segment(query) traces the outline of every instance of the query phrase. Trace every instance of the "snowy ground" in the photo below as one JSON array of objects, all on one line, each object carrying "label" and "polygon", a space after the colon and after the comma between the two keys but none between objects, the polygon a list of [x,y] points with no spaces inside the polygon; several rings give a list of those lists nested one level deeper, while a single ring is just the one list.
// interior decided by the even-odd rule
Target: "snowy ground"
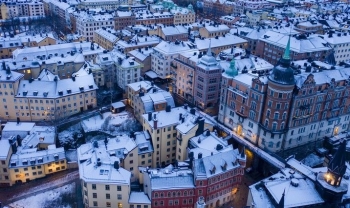
[{"label": "snowy ground", "polygon": [[124,122],[129,118],[129,114],[128,112],[124,112],[116,114],[112,114],[111,112],[107,112],[102,114],[102,119],[100,115],[92,117],[88,119],[82,121],[82,126],[84,130],[84,132],[99,131],[109,131],[113,130],[113,126],[115,127],[120,125]]},{"label": "snowy ground", "polygon": [[72,183],[67,185],[48,191],[29,197],[15,202],[9,205],[10,208],[43,208],[41,207],[50,208],[71,208],[74,203],[75,187],[75,183]]}]

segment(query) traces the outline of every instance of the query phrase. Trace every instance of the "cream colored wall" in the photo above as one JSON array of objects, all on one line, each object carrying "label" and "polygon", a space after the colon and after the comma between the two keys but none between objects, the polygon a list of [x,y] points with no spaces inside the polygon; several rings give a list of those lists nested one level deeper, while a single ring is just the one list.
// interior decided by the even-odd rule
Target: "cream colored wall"
[{"label": "cream colored wall", "polygon": [[[9,179],[12,186],[17,180],[21,180],[23,184],[24,183],[26,182],[26,179],[33,180],[39,178],[45,177],[46,175],[58,172],[67,169],[67,164],[65,159],[54,162],[44,164],[40,164],[36,163],[36,165],[30,165],[23,167],[10,167],[9,169],[10,177]],[[30,164],[30,161],[28,161],[28,164]],[[15,171],[18,170],[18,172]],[[38,173],[41,172],[40,174]]]},{"label": "cream colored wall", "polygon": [[[130,191],[130,186],[125,184],[115,184],[107,183],[109,184],[91,182],[87,182],[85,187],[84,182],[83,180],[82,182],[82,190],[86,207],[96,207],[93,202],[96,201],[98,205],[97,207],[107,207],[107,202],[110,202],[112,208],[129,208],[129,204],[128,203]],[[92,190],[92,184],[96,184],[96,190]],[[97,193],[97,198],[93,198],[93,193]],[[110,194],[110,199],[106,199],[106,194]],[[106,185],[109,185],[110,189],[106,191]],[[117,187],[120,186],[122,191],[118,191]],[[118,200],[118,195],[121,195],[121,200]],[[120,205],[119,202],[123,206],[118,206]]]},{"label": "cream colored wall", "polygon": [[131,172],[131,182],[133,182],[137,180],[138,178],[138,163],[139,165],[138,156],[138,149],[136,146],[132,151],[131,150],[125,158],[123,162],[122,167],[123,167],[127,170]]},{"label": "cream colored wall", "polygon": [[190,130],[187,134],[182,134],[182,133],[178,131],[178,137],[181,137],[182,139],[181,145],[180,146],[180,142],[178,139],[177,142],[176,159],[179,161],[183,161],[187,159],[187,151],[188,141],[193,137],[194,137],[196,132],[198,128],[198,125],[195,126],[195,127]]},{"label": "cream colored wall", "polygon": [[[7,108],[0,108],[0,118],[7,120],[15,120],[18,116],[21,121],[32,121],[47,120],[51,121],[59,118],[63,118],[80,112],[80,107],[83,107],[84,111],[88,109],[87,106],[91,104],[96,107],[96,90],[80,93],[62,97],[56,99],[44,98],[15,98],[13,94],[12,96],[7,86],[8,95],[0,99],[0,105],[5,106],[6,104]],[[0,89],[5,94],[3,88]],[[7,111],[9,116],[5,115]],[[3,83],[0,84],[3,87]],[[64,105],[67,108],[63,108]],[[3,100],[6,99],[6,102]],[[58,107],[60,108],[58,111]]]},{"label": "cream colored wall", "polygon": [[[3,183],[9,183],[7,184],[11,185],[10,178],[10,171],[8,167],[9,161],[12,154],[12,148],[10,147],[7,157],[5,158],[0,159],[0,184]],[[7,177],[9,178],[6,178]]]}]

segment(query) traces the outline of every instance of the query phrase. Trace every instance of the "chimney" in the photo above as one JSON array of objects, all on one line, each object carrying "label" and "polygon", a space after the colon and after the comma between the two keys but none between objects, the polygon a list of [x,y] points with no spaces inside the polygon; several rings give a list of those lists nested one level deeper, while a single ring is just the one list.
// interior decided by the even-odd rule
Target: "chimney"
[{"label": "chimney", "polygon": [[169,92],[169,87],[166,87],[166,91]]},{"label": "chimney", "polygon": [[188,105],[186,102],[184,105],[184,109],[187,109]]},{"label": "chimney", "polygon": [[120,165],[119,167],[119,163],[120,162],[116,161],[114,163],[114,167],[116,170],[120,170],[119,169]]},{"label": "chimney", "polygon": [[181,119],[181,123],[184,123],[185,119],[184,115]]},{"label": "chimney", "polygon": [[195,115],[195,110],[196,112],[195,108],[191,108],[193,109],[190,109],[190,113],[193,115]]},{"label": "chimney", "polygon": [[152,119],[152,112],[149,112],[148,115],[148,121],[151,121]]},{"label": "chimney", "polygon": [[17,139],[18,146],[22,146],[22,140],[20,136],[21,135],[17,135],[16,139]]},{"label": "chimney", "polygon": [[157,92],[157,89],[155,88],[153,88],[153,93]]},{"label": "chimney", "polygon": [[17,146],[15,140],[14,143],[13,141],[11,145],[12,149],[12,154],[15,154],[17,151]]},{"label": "chimney", "polygon": [[172,106],[168,105],[166,107],[166,112],[171,112],[171,107]]},{"label": "chimney", "polygon": [[142,91],[139,92],[139,97],[140,97],[144,96],[144,92]]},{"label": "chimney", "polygon": [[204,127],[205,119],[201,117],[198,117],[198,121],[197,119],[198,123],[198,127],[196,132],[196,136],[203,134],[204,130]]},{"label": "chimney", "polygon": [[154,114],[153,123],[153,128],[156,129],[157,129],[157,125],[158,121],[156,117],[156,114]]},{"label": "chimney", "polygon": [[20,122],[20,118],[18,117],[17,117],[17,124],[18,126]]},{"label": "chimney", "polygon": [[182,113],[180,113],[179,116],[179,120],[182,120]]},{"label": "chimney", "polygon": [[202,157],[202,153],[198,153],[198,159],[201,159]]}]

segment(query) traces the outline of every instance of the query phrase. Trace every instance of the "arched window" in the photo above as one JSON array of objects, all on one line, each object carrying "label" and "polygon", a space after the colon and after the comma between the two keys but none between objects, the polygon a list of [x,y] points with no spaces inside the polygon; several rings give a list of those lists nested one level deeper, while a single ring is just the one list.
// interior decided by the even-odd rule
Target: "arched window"
[{"label": "arched window", "polygon": [[270,117],[270,113],[271,113],[270,109],[268,109],[266,115],[267,119],[268,118]]},{"label": "arched window", "polygon": [[285,120],[286,118],[286,114],[288,113],[284,112],[282,116],[282,119]]},{"label": "arched window", "polygon": [[184,191],[184,196],[187,196],[187,191]]},{"label": "arched window", "polygon": [[274,113],[274,118],[275,120],[279,119],[279,113],[277,112]]},{"label": "arched window", "polygon": [[269,123],[269,122],[266,118],[264,126],[267,127],[268,127]]},{"label": "arched window", "polygon": [[276,131],[277,127],[277,122],[273,122],[272,126],[272,130],[275,131]]},{"label": "arched window", "polygon": [[181,197],[181,192],[179,190],[177,193],[178,198],[180,195]]},{"label": "arched window", "polygon": [[158,193],[155,193],[154,197],[157,198],[158,198]]},{"label": "arched window", "polygon": [[172,192],[172,196],[175,197],[176,197],[176,192]]},{"label": "arched window", "polygon": [[283,121],[281,124],[281,128],[279,129],[283,130],[285,126],[285,123]]},{"label": "arched window", "polygon": [[171,193],[170,190],[167,194],[167,197],[171,197]]}]

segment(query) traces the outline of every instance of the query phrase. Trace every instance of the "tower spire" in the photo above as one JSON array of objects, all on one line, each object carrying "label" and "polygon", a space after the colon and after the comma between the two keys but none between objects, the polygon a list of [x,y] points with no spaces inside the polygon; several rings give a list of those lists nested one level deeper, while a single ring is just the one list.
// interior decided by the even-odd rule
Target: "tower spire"
[{"label": "tower spire", "polygon": [[286,47],[286,48],[283,55],[283,59],[288,60],[290,60],[290,38],[291,40],[290,34],[288,40]]},{"label": "tower spire", "polygon": [[346,141],[344,141],[344,140],[340,142],[340,145],[338,149],[331,160],[330,161],[327,168],[329,168],[328,169],[326,176],[326,182],[333,186],[339,186],[344,175],[346,171],[346,145]]},{"label": "tower spire", "polygon": [[211,40],[210,38],[209,47],[207,53],[208,56],[212,56],[211,47]]}]

